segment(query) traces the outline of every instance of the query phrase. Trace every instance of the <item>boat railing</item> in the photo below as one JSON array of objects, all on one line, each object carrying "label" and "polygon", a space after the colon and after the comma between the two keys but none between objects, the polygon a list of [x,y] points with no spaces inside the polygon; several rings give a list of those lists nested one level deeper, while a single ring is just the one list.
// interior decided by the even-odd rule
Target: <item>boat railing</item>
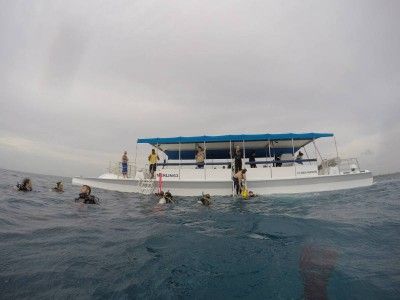
[{"label": "boat railing", "polygon": [[339,171],[344,174],[351,173],[360,172],[360,168],[359,163],[357,158],[348,158],[344,159],[340,159],[339,166]]},{"label": "boat railing", "polygon": [[318,167],[319,173],[322,175],[326,175],[334,173],[342,174],[346,174],[351,173],[360,172],[360,168],[359,163],[357,158],[345,158],[335,157],[337,158],[327,159],[323,159]]},{"label": "boat railing", "polygon": [[[122,162],[117,162],[111,163],[111,161],[107,170],[110,173],[120,176],[122,176]],[[134,176],[136,173],[136,167],[134,164],[130,163],[128,163],[127,176],[130,177]]]},{"label": "boat railing", "polygon": [[[290,160],[282,160],[260,161],[250,162],[246,161],[244,165],[263,164],[277,166],[279,166],[283,164],[294,163],[312,162],[316,162],[318,160],[316,159],[302,159],[300,160],[292,159]],[[200,164],[197,162],[169,162],[165,163],[158,163],[157,166],[165,167],[168,166],[197,166]],[[209,166],[223,166],[230,165],[230,162],[207,162],[202,164],[202,165]]]},{"label": "boat railing", "polygon": [[252,165],[263,164],[276,166],[280,166],[283,164],[295,164],[293,163],[301,164],[305,162],[317,162],[317,159],[300,159],[302,160],[296,159],[292,159],[288,160],[280,160],[264,161],[246,162],[244,163],[247,165]]}]

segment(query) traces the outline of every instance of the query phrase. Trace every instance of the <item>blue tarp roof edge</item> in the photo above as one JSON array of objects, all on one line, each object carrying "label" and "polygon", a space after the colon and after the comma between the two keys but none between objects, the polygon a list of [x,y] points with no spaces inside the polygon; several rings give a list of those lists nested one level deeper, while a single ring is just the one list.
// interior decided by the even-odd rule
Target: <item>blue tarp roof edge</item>
[{"label": "blue tarp roof edge", "polygon": [[153,144],[175,144],[180,143],[184,144],[189,143],[215,142],[244,141],[255,141],[278,140],[289,140],[293,139],[298,140],[307,140],[316,139],[324,137],[331,137],[334,135],[331,133],[284,133],[280,134],[253,134],[231,135],[207,136],[178,137],[158,138],[139,138],[136,143],[142,143]]}]

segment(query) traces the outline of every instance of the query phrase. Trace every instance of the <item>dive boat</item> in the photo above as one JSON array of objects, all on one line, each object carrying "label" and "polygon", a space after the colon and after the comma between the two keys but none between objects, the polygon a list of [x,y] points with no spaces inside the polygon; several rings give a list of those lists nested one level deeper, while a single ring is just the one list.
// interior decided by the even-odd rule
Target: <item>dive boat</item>
[{"label": "dive boat", "polygon": [[[233,176],[240,166],[247,169],[246,178],[247,189],[259,195],[304,193],[330,191],[370,186],[373,182],[373,177],[370,171],[361,169],[356,158],[340,158],[337,151],[335,136],[331,133],[284,133],[282,134],[245,134],[237,135],[203,136],[156,138],[139,138],[136,145],[135,162],[129,166],[129,178],[123,178],[120,166],[114,169],[110,167],[108,173],[95,178],[74,177],[71,183],[75,185],[88,185],[92,187],[123,192],[147,194],[151,194],[159,190],[170,191],[175,196],[198,196],[203,193],[225,196],[234,194]],[[333,138],[337,156],[330,158],[324,158],[321,154],[316,143],[319,138]],[[155,150],[159,158],[154,176],[149,173],[148,155],[151,149]],[[138,156],[138,146],[145,146],[149,152],[142,156]],[[196,161],[196,154],[199,149],[203,152],[203,161]]]}]

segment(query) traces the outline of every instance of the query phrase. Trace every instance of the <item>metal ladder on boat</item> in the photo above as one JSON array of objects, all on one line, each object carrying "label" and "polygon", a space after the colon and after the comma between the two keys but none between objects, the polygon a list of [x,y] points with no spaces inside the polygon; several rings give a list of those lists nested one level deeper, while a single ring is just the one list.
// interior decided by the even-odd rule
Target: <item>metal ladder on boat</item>
[{"label": "metal ladder on boat", "polygon": [[149,195],[153,193],[155,189],[156,185],[156,181],[153,179],[148,178],[144,178],[139,180],[138,191],[142,194]]},{"label": "metal ladder on boat", "polygon": [[153,194],[156,187],[156,180],[150,178],[150,173],[147,171],[143,171],[143,173],[144,177],[139,180],[138,188],[138,192],[142,194],[148,195]]}]

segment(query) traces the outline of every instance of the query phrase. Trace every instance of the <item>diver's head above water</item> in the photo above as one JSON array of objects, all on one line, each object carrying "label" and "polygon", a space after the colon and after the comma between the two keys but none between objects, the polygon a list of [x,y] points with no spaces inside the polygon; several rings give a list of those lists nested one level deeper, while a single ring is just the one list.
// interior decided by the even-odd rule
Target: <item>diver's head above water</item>
[{"label": "diver's head above water", "polygon": [[59,192],[63,192],[64,191],[64,187],[62,182],[60,181],[56,183],[56,187],[52,190]]},{"label": "diver's head above water", "polygon": [[91,188],[87,185],[83,185],[80,190],[80,194],[84,194],[89,195],[91,194]]},{"label": "diver's head above water", "polygon": [[32,183],[30,179],[29,178],[25,178],[22,182],[22,184],[17,184],[17,189],[20,191],[32,191]]},{"label": "diver's head above water", "polygon": [[80,192],[79,197],[74,200],[77,202],[81,202],[85,204],[99,204],[99,199],[91,194],[91,188],[87,185],[83,185],[80,190]]}]

